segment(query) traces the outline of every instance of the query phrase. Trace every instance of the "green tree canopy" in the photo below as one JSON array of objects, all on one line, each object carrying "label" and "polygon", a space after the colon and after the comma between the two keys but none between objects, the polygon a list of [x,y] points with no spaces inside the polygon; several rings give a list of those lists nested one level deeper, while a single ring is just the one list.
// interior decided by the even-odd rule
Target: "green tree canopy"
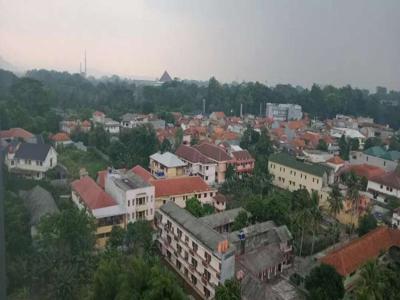
[{"label": "green tree canopy", "polygon": [[340,276],[332,266],[323,264],[322,265],[315,267],[306,278],[305,282],[305,286],[309,293],[309,299],[314,300],[319,300],[323,299],[330,300],[338,300],[343,298],[345,290],[344,291],[343,280],[341,276]]}]

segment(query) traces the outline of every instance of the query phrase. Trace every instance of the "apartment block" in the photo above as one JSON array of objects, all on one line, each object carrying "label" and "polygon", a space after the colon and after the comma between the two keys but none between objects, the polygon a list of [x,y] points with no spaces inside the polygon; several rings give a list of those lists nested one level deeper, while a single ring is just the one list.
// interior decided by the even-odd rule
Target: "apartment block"
[{"label": "apartment block", "polygon": [[269,118],[273,119],[277,121],[281,121],[298,120],[302,119],[303,114],[302,113],[302,108],[300,105],[292,104],[283,104],[271,103],[267,103],[266,106],[266,117]]},{"label": "apartment block", "polygon": [[134,222],[138,220],[153,220],[155,211],[155,187],[151,184],[143,180],[142,178],[130,171],[116,170],[109,170],[105,179],[105,191],[113,197],[125,210],[127,222]]},{"label": "apartment block", "polygon": [[281,188],[290,190],[291,191],[297,190],[302,188],[306,189],[310,192],[317,191],[320,195],[321,198],[326,196],[323,188],[327,188],[329,184],[333,183],[334,179],[332,168],[323,165],[299,160],[294,157],[284,153],[271,154],[269,158],[268,168],[269,172],[273,177],[273,184]]},{"label": "apartment block", "polygon": [[230,244],[227,238],[214,230],[197,219],[184,209],[172,202],[168,202],[157,210],[155,219],[155,223],[159,231],[158,240],[157,238],[159,249],[166,260],[183,279],[204,299],[212,299],[215,295],[215,289],[219,284],[223,284],[225,280],[233,278],[235,274],[235,247]]},{"label": "apartment block", "polygon": [[158,179],[165,178],[171,178],[185,175],[186,163],[180,159],[174,154],[167,152],[162,153],[158,152],[150,156],[150,171],[153,176]]}]

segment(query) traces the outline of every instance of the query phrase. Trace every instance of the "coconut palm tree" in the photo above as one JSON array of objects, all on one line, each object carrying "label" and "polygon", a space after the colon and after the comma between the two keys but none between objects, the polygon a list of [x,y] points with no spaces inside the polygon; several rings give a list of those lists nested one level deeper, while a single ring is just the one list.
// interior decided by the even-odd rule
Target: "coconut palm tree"
[{"label": "coconut palm tree", "polygon": [[340,191],[339,187],[336,183],[332,188],[331,193],[330,191],[328,201],[329,205],[329,209],[332,215],[336,218],[337,216],[343,208],[343,196]]},{"label": "coconut palm tree", "polygon": [[357,299],[379,300],[383,300],[384,296],[385,284],[385,280],[384,271],[377,261],[373,260],[374,261],[368,261],[361,269],[360,274],[360,278],[357,289],[356,288]]},{"label": "coconut palm tree", "polygon": [[352,220],[352,225],[350,233],[351,235],[352,233],[354,225],[353,219],[355,214],[358,213],[359,199],[359,195],[360,185],[359,180],[354,172],[352,172],[348,175],[347,180],[347,184],[348,188],[347,192],[347,196],[350,200],[352,204],[352,212],[351,216]]},{"label": "coconut palm tree", "polygon": [[309,214],[311,218],[310,222],[312,234],[312,239],[311,254],[315,253],[314,252],[315,240],[315,236],[318,231],[320,224],[322,220],[322,215],[319,204],[319,197],[318,192],[314,191],[311,193],[310,202]]}]

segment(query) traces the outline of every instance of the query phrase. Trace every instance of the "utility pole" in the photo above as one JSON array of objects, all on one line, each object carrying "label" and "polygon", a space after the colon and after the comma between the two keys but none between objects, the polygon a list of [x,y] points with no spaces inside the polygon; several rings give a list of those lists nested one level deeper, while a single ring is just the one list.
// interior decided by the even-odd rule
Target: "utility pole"
[{"label": "utility pole", "polygon": [[6,299],[6,267],[5,262],[6,264],[5,253],[5,235],[4,224],[5,220],[4,213],[4,195],[3,172],[3,150],[0,145],[0,299]]}]

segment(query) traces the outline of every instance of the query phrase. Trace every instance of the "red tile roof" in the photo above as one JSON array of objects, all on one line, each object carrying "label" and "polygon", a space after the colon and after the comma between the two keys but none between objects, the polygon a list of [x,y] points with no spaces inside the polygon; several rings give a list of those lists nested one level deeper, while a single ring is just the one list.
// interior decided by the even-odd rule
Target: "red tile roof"
[{"label": "red tile roof", "polygon": [[245,160],[254,160],[254,159],[251,155],[247,150],[239,150],[241,151],[236,151],[232,152],[232,155],[235,159],[240,161]]},{"label": "red tile roof", "polygon": [[370,178],[382,175],[385,173],[384,169],[372,165],[364,164],[360,164],[356,165],[352,165],[347,168],[347,171],[352,171],[357,175],[361,177],[366,177],[367,179],[371,179]]},{"label": "red tile roof", "polygon": [[99,111],[95,111],[93,114],[93,115],[100,116],[105,116],[105,114],[104,113]]},{"label": "red tile roof", "polygon": [[333,157],[326,161],[329,163],[337,165],[342,164],[343,164],[346,162],[338,156],[337,155]]},{"label": "red tile roof", "polygon": [[355,271],[369,260],[373,259],[379,256],[382,251],[386,251],[393,246],[400,246],[400,230],[387,228],[389,227],[382,226],[353,241],[339,249],[331,252],[321,259],[321,262],[333,266],[340,275],[345,276]]},{"label": "red tile roof", "polygon": [[87,120],[85,120],[82,122],[82,126],[85,127],[91,127],[91,123]]},{"label": "red tile roof", "polygon": [[194,147],[199,150],[202,154],[213,160],[218,161],[230,161],[231,159],[229,155],[222,149],[216,145],[211,144],[206,142],[204,142],[199,145],[195,145]]},{"label": "red tile roof", "polygon": [[142,178],[145,182],[149,182],[154,179],[150,172],[146,170],[146,169],[139,165],[137,165],[131,169],[131,172],[135,173],[137,175]]},{"label": "red tile roof", "polygon": [[50,137],[51,140],[57,142],[69,141],[71,140],[68,134],[64,133],[65,132],[62,132],[55,134]]},{"label": "red tile roof", "polygon": [[34,136],[33,134],[29,132],[24,129],[20,128],[11,128],[7,130],[0,131],[0,138],[20,138],[24,139],[31,138]]},{"label": "red tile roof", "polygon": [[90,210],[101,208],[112,206],[116,204],[115,200],[108,194],[98,185],[96,183],[93,179],[87,176],[77,180],[73,181],[71,184],[72,189],[78,194],[85,204],[87,208],[92,209]]},{"label": "red tile roof", "polygon": [[208,158],[204,155],[197,149],[193,147],[184,145],[180,145],[176,151],[175,154],[180,157],[192,163],[196,163],[199,162],[205,164],[213,163],[213,161]]},{"label": "red tile roof", "polygon": [[398,166],[397,169],[394,171],[385,173],[369,178],[372,181],[381,184],[400,190],[400,169]]},{"label": "red tile roof", "polygon": [[199,192],[203,192],[212,190],[207,184],[201,177],[195,176],[187,176],[183,177],[179,177],[157,180],[151,182],[155,187],[155,194],[156,198],[158,197],[178,195],[189,194]]}]

